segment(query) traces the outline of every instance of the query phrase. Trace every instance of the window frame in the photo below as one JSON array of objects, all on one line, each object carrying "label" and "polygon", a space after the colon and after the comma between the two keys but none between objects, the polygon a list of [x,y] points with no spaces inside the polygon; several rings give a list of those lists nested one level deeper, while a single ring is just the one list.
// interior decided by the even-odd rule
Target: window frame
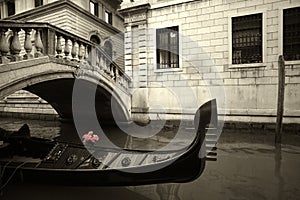
[{"label": "window frame", "polygon": [[[90,0],[89,3],[89,12],[93,15],[99,17],[99,3],[98,2],[94,0]],[[92,11],[91,4],[92,4],[94,5],[94,9],[92,13]]]},{"label": "window frame", "polygon": [[[12,16],[16,14],[16,5],[14,0],[10,0],[6,2],[7,12],[7,17]],[[13,14],[9,14],[9,3],[15,4],[14,5],[14,13]]]},{"label": "window frame", "polygon": [[[111,12],[107,10],[106,9],[104,15],[105,13],[105,22],[111,25],[113,24],[113,19],[112,12]],[[107,17],[108,15],[108,19]]]},{"label": "window frame", "polygon": [[44,1],[42,0],[38,0],[38,6],[37,4],[37,0],[35,0],[34,3],[35,8],[38,7],[43,6],[44,5]]},{"label": "window frame", "polygon": [[[161,72],[178,72],[182,71],[182,39],[181,35],[182,31],[182,27],[181,24],[173,23],[162,23],[162,25],[158,26],[153,29],[153,39],[154,45],[153,43],[154,48],[153,53],[153,58],[154,72],[160,73]],[[175,27],[176,25],[178,28],[178,55],[179,59],[178,61],[179,67],[177,68],[161,68],[163,69],[158,68],[157,59],[157,30],[160,29]]]},{"label": "window frame", "polygon": [[[267,51],[267,39],[266,32],[267,26],[266,28],[267,22],[266,9],[263,9],[261,10],[258,9],[252,12],[242,12],[234,14],[228,16],[228,45],[229,49],[228,62],[228,67],[231,68],[242,68],[261,67],[266,67],[267,65],[267,55],[266,57]],[[236,17],[240,17],[248,15],[252,15],[255,14],[262,14],[262,62],[260,63],[250,63],[238,64],[234,64],[232,63],[233,51],[232,36],[233,38],[232,25],[232,18]]]},{"label": "window frame", "polygon": [[[292,8],[296,7],[300,7],[300,3],[295,3],[285,6],[283,6],[279,8],[278,9],[279,14],[278,15],[279,21],[278,25],[279,27],[278,40],[278,45],[279,49],[278,51],[279,55],[283,55],[283,10]],[[293,60],[291,61],[285,61],[285,64],[288,65],[296,65],[300,64],[300,60]]]},{"label": "window frame", "polygon": [[0,2],[0,19],[4,18],[4,11],[3,13],[4,9],[3,11],[4,7],[3,9],[4,5],[3,6],[4,2]]}]

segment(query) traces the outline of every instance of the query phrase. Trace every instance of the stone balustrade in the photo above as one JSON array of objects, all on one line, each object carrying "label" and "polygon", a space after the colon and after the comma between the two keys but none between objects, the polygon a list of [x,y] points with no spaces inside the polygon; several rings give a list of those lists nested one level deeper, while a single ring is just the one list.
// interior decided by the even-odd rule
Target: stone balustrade
[{"label": "stone balustrade", "polygon": [[64,62],[71,65],[86,64],[99,69],[105,76],[123,87],[128,88],[130,79],[124,72],[110,57],[100,46],[97,46],[89,41],[79,37],[71,33],[54,26],[47,23],[6,21],[0,21],[0,66],[10,63],[37,58],[44,56],[48,56],[55,59],[60,62]]}]

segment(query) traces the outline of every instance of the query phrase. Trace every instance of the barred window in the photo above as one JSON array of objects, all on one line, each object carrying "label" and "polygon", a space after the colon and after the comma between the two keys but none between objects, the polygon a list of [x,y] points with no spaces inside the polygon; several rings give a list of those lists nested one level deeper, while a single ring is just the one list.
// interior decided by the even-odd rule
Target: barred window
[{"label": "barred window", "polygon": [[8,1],[7,2],[8,16],[14,15],[15,13],[15,1],[14,0],[10,0]]},{"label": "barred window", "polygon": [[157,68],[159,69],[172,68],[179,68],[179,44],[178,26],[177,26],[172,27],[159,29],[156,30],[156,43],[157,49],[156,47],[157,61]]},{"label": "barred window", "polygon": [[296,8],[292,8],[283,10],[283,53],[285,60],[300,60],[300,7],[294,7]]},{"label": "barred window", "polygon": [[35,7],[38,7],[43,5],[43,0],[35,0]]},{"label": "barred window", "polygon": [[255,14],[243,16],[235,17],[232,18],[232,64],[260,63],[262,63],[262,13],[258,13],[260,14]]}]

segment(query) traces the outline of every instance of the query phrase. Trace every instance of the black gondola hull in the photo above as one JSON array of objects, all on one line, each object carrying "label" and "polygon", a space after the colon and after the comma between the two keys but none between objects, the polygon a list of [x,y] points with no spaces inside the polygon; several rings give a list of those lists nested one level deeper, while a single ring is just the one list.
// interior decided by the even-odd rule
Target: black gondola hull
[{"label": "black gondola hull", "polygon": [[[114,153],[107,151],[106,158],[112,154],[110,164],[117,163],[113,166],[101,166],[103,160],[97,158],[97,164],[94,163],[95,160],[89,149],[84,146],[79,146],[57,143],[41,140],[33,140],[30,138],[22,141],[22,145],[26,144],[26,150],[17,150],[25,154],[32,154],[36,147],[43,146],[43,151],[37,156],[44,157],[40,162],[22,161],[16,161],[13,156],[11,159],[5,157],[0,159],[1,172],[2,176],[2,183],[8,180],[12,177],[16,180],[20,179],[21,181],[57,185],[92,186],[122,186],[177,182],[189,182],[198,178],[202,173],[205,167],[205,157],[201,152],[205,151],[203,143],[206,131],[206,127],[212,125],[217,126],[217,120],[216,101],[212,100],[200,107],[195,116],[195,124],[197,133],[193,142],[187,148],[175,151],[155,152],[155,157],[153,152],[142,151],[126,150]],[[151,157],[150,162],[146,163],[144,158],[140,163],[135,165],[131,162],[130,158],[135,157]],[[52,149],[48,155],[43,155],[47,153],[52,146]],[[4,147],[1,151],[3,157]],[[11,154],[15,151],[8,150]],[[117,160],[118,157],[122,157],[122,159]],[[96,152],[102,150],[97,149]],[[161,155],[163,159],[159,158]]]}]

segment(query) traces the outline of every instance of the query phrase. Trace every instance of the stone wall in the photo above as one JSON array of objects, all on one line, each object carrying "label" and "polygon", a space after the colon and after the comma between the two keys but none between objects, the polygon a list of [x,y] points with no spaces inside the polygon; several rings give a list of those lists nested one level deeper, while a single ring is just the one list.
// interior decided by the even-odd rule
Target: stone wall
[{"label": "stone wall", "polygon": [[45,101],[37,96],[29,92],[24,90],[21,90],[7,97],[3,100],[0,101],[0,116],[9,117],[20,117],[36,119],[52,119],[52,120],[58,117],[58,115],[56,111]]},{"label": "stone wall", "polygon": [[[278,71],[278,58],[282,53],[282,13],[285,8],[300,6],[300,2],[296,0],[211,0],[175,1],[150,1],[149,5],[141,1],[135,1],[132,5],[127,1],[120,12],[124,15],[126,28],[125,39],[125,68],[127,72],[133,79],[132,89],[133,97],[132,108],[133,114],[137,119],[141,117],[155,119],[166,118],[170,119],[177,118],[183,113],[189,119],[195,111],[195,104],[198,106],[208,99],[216,97],[219,102],[219,115],[226,115],[224,119],[231,121],[254,122],[275,122],[276,118]],[[263,13],[263,63],[231,65],[231,17]],[[159,28],[165,28],[178,25],[181,38],[179,42],[180,64],[181,68],[174,70],[157,70],[156,66],[155,43],[155,30]],[[296,61],[286,61],[285,113],[284,122],[289,123],[300,123],[300,60]],[[132,37],[133,34],[138,34],[138,55],[134,55],[132,47],[136,37]],[[137,68],[133,66],[134,56],[138,58]],[[195,97],[190,97],[187,90],[192,90]],[[137,33],[133,33],[132,28],[137,29]],[[223,101],[222,90],[226,96]]]}]

